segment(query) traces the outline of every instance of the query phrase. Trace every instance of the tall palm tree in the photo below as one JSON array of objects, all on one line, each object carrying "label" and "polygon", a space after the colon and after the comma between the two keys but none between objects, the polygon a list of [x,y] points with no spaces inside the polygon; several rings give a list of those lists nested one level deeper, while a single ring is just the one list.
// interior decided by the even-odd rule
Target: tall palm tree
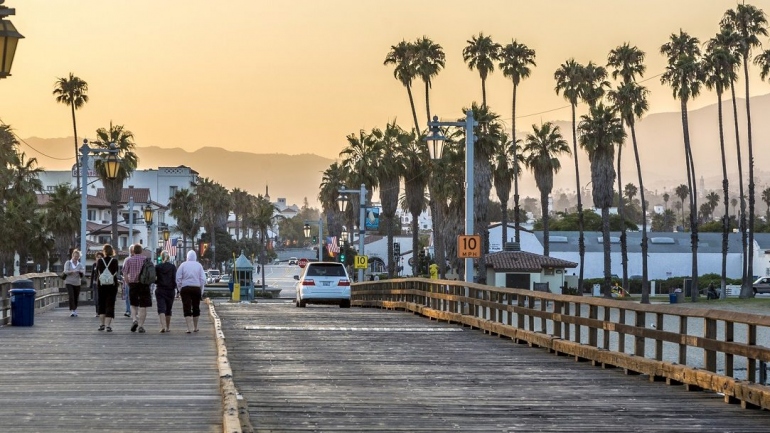
[{"label": "tall palm tree", "polygon": [[670,198],[670,196],[668,193],[664,193],[662,197],[663,197],[665,210],[668,210],[667,204]]},{"label": "tall palm tree", "polygon": [[[616,90],[610,92],[608,96],[618,111],[623,121],[630,129],[639,185],[642,219],[642,236],[641,247],[642,269],[642,303],[649,303],[648,264],[647,207],[641,167],[641,163],[635,129],[636,120],[641,118],[648,109],[647,94],[649,93],[647,89],[633,81],[629,81],[620,85]],[[663,198],[667,203],[667,194]]]},{"label": "tall palm tree", "polygon": [[614,200],[614,190],[615,172],[614,168],[615,148],[623,142],[625,134],[621,120],[612,109],[600,103],[590,109],[589,114],[582,116],[579,128],[581,133],[580,144],[587,151],[591,167],[592,193],[595,207],[601,208],[604,258],[604,296],[611,299],[611,249],[610,240],[609,209],[612,205]]},{"label": "tall palm tree", "polygon": [[[637,75],[641,78],[646,70],[644,63],[645,53],[635,46],[632,47],[629,43],[625,43],[610,51],[608,58],[608,67],[613,68],[612,75],[613,79],[620,77],[622,84],[626,84],[635,83]],[[623,288],[628,291],[628,266],[627,237],[625,223],[623,195],[619,193],[618,200],[618,213],[620,217],[621,231],[620,239],[621,247],[622,279]],[[622,145],[618,147],[617,170],[618,191],[622,191]],[[625,117],[621,111],[621,121],[624,122]]]},{"label": "tall palm tree", "polygon": [[682,214],[682,225],[686,230],[686,224],[684,216],[684,211],[685,207],[684,204],[684,200],[689,196],[690,192],[689,187],[686,185],[682,184],[675,188],[675,194],[680,200],[680,206]]},{"label": "tall palm tree", "polygon": [[494,71],[494,62],[500,60],[500,52],[502,48],[500,44],[493,42],[490,36],[486,36],[481,32],[476,36],[474,35],[471,39],[467,41],[467,45],[462,51],[463,59],[467,64],[470,70],[477,70],[481,79],[482,89],[482,106],[486,108],[486,82],[488,75]]},{"label": "tall palm tree", "polygon": [[262,285],[263,292],[265,288],[265,272],[266,254],[269,242],[268,237],[268,230],[272,228],[279,216],[276,216],[276,209],[269,199],[259,194],[253,202],[254,208],[250,213],[253,219],[253,223],[260,235],[262,246],[260,257],[262,276],[261,280]]},{"label": "tall palm tree", "polygon": [[393,244],[396,213],[398,206],[398,201],[400,190],[400,180],[404,172],[403,162],[397,156],[397,152],[402,143],[409,139],[410,135],[406,132],[393,121],[387,124],[384,131],[378,129],[372,130],[372,135],[379,141],[380,159],[377,165],[375,175],[379,183],[379,192],[382,209],[381,218],[385,225],[388,242],[388,275],[391,279],[396,273],[399,262],[394,258]]},{"label": "tall palm tree", "polygon": [[[431,193],[436,206],[438,218],[438,225],[434,229],[434,239],[441,248],[437,252],[436,258],[439,265],[440,278],[445,278],[447,261],[449,261],[452,268],[459,270],[464,268],[464,260],[457,259],[457,250],[456,233],[463,233],[464,228],[465,194],[464,186],[465,182],[464,171],[455,168],[462,166],[465,158],[464,133],[457,128],[446,128],[442,133],[446,138],[441,160],[433,161],[431,181],[432,189]],[[463,274],[462,270],[457,273]]]},{"label": "tall palm tree", "polygon": [[[336,162],[330,165],[323,173],[318,198],[327,219],[326,223],[330,233],[340,233],[342,225],[342,216],[337,207],[337,199],[339,196],[339,189],[345,184],[345,170]],[[323,252],[319,252],[319,258],[323,259]]]},{"label": "tall palm tree", "polygon": [[417,74],[414,60],[415,54],[414,44],[402,40],[397,45],[393,45],[385,58],[384,65],[394,65],[394,76],[407,90],[411,109],[416,130],[421,131],[417,118],[415,106],[411,88],[412,82]]},{"label": "tall palm tree", "polygon": [[[414,131],[408,139],[399,143],[398,158],[402,160],[405,169],[404,174],[405,195],[404,208],[412,215],[412,237],[413,255],[416,256],[419,245],[419,215],[426,209],[427,203],[425,192],[429,179],[429,173],[426,169],[428,162],[427,147],[419,145],[416,135]],[[418,277],[418,270],[416,265],[413,269],[413,275]]]},{"label": "tall palm tree", "polygon": [[180,189],[169,200],[170,216],[175,218],[177,225],[173,229],[182,235],[182,252],[181,257],[186,257],[186,253],[187,239],[190,239],[192,246],[199,233],[201,225],[201,216],[202,212],[199,200],[197,195],[188,189]]},{"label": "tall palm tree", "polygon": [[[748,63],[752,49],[761,46],[759,36],[768,36],[766,15],[761,9],[749,4],[738,4],[736,8],[726,11],[723,17],[722,22],[734,28],[738,35],[739,49],[743,63],[745,87],[745,98],[747,122],[747,143],[749,167],[749,175],[748,193],[749,199],[748,220],[748,237],[747,276],[753,276],[753,253],[755,194],[753,149],[751,119]],[[754,297],[754,293],[746,283],[741,289],[740,298]]]},{"label": "tall palm tree", "polygon": [[717,36],[709,40],[703,60],[704,84],[709,90],[715,90],[717,95],[718,119],[718,126],[723,178],[722,183],[724,210],[722,221],[722,256],[721,279],[721,292],[726,294],[727,276],[727,261],[729,226],[729,183],[727,169],[723,122],[722,96],[725,90],[736,78],[735,68],[738,60],[734,53],[729,46],[725,46]]},{"label": "tall palm tree", "polygon": [[379,162],[382,158],[382,153],[381,142],[372,134],[360,130],[358,135],[350,134],[346,137],[348,144],[338,155],[343,158],[342,163],[343,168],[347,170],[349,176],[354,175],[355,179],[351,179],[351,186],[355,187],[362,183],[368,186],[370,198],[373,189],[378,187],[378,179],[376,175]]},{"label": "tall palm tree", "polygon": [[576,107],[581,95],[581,90],[583,87],[584,67],[578,63],[573,59],[569,59],[558,68],[554,74],[556,82],[555,90],[557,94],[562,93],[564,98],[571,104],[573,156],[574,160],[576,183],[579,238],[578,240],[579,256],[578,295],[582,295],[582,291],[584,275],[585,255],[584,222],[579,165],[577,147],[577,130]]},{"label": "tall palm tree", "polygon": [[97,175],[104,185],[106,198],[110,202],[111,214],[111,241],[112,245],[118,246],[118,204],[121,200],[124,181],[129,178],[138,166],[138,157],[134,151],[135,147],[134,135],[122,125],[113,125],[111,121],[109,129],[99,128],[96,132],[97,140],[91,146],[107,150],[113,142],[118,150],[119,168],[115,179],[108,179],[104,161],[100,159],[95,160],[94,167]]},{"label": "tall palm tree", "polygon": [[561,168],[559,157],[563,154],[570,154],[570,149],[567,142],[561,134],[558,127],[548,121],[540,126],[532,125],[533,133],[527,134],[523,150],[525,165],[533,172],[540,195],[542,213],[544,244],[544,255],[549,256],[549,221],[548,198],[552,190],[554,176]]},{"label": "tall palm tree", "polygon": [[697,302],[698,288],[698,267],[697,252],[698,248],[697,199],[697,183],[689,132],[689,126],[687,104],[690,99],[696,97],[700,92],[703,75],[699,59],[700,55],[699,40],[680,30],[679,34],[672,34],[669,41],[661,47],[660,52],[668,58],[668,64],[666,70],[660,79],[663,84],[669,84],[672,88],[674,97],[680,100],[681,113],[686,161],[686,169],[690,194],[690,223],[692,254],[692,282],[691,299]]},{"label": "tall palm tree", "polygon": [[68,78],[61,77],[57,79],[53,93],[56,97],[56,102],[70,106],[74,133],[74,152],[78,176],[77,177],[77,190],[81,191],[80,182],[80,164],[78,148],[79,146],[76,123],[75,110],[81,108],[89,99],[87,94],[88,90],[88,83],[70,72]]},{"label": "tall palm tree", "polygon": [[[511,134],[511,145],[510,150],[513,161],[521,160],[518,154],[519,146],[516,137],[516,113],[517,89],[522,79],[526,79],[530,76],[531,72],[530,66],[536,66],[535,59],[535,51],[523,44],[514,40],[509,44],[505,45],[502,49],[500,55],[501,60],[499,66],[504,76],[509,77],[513,82],[512,105]],[[514,203],[514,222],[515,242],[520,243],[520,233],[519,229],[520,221],[519,194],[518,180],[520,176],[519,165],[515,164],[513,167]],[[507,231],[507,227],[503,225],[504,240],[507,239],[505,235]]]},{"label": "tall palm tree", "polygon": [[508,240],[507,232],[508,216],[508,204],[512,182],[514,177],[514,173],[518,172],[518,168],[514,168],[518,163],[512,159],[512,154],[508,151],[509,146],[507,140],[503,139],[497,143],[494,149],[492,157],[493,162],[492,169],[492,179],[496,194],[500,202],[502,215],[501,219],[502,237],[503,246]]},{"label": "tall palm tree", "polygon": [[249,194],[245,191],[235,187],[230,193],[232,206],[236,225],[236,241],[240,239],[240,233],[242,229],[240,222],[244,219],[245,214],[249,211],[250,207]]},{"label": "tall palm tree", "polygon": [[427,118],[430,122],[431,116],[429,93],[432,79],[437,76],[441,69],[445,68],[445,54],[441,45],[434,42],[425,35],[414,43],[414,66],[417,74],[423,81],[425,85],[425,97]]},{"label": "tall palm tree", "polygon": [[[217,257],[223,257],[222,253],[218,256],[216,241],[216,228],[224,228],[231,207],[230,198],[225,187],[218,183],[208,178],[199,179],[196,190],[201,209],[201,221],[207,232],[211,237],[211,245],[209,249],[212,254],[212,267],[217,267],[218,262]],[[225,253],[224,257],[228,257]]]},{"label": "tall palm tree", "polygon": [[63,183],[55,186],[44,206],[45,210],[44,222],[46,229],[53,237],[55,250],[60,263],[64,263],[68,259],[67,254],[71,246],[75,244],[75,239],[80,227],[80,193],[74,189],[68,184]]},{"label": "tall palm tree", "polygon": [[767,205],[765,206],[767,206],[765,214],[766,214],[766,220],[770,222],[770,188],[766,188],[762,191],[761,196],[762,201]]}]

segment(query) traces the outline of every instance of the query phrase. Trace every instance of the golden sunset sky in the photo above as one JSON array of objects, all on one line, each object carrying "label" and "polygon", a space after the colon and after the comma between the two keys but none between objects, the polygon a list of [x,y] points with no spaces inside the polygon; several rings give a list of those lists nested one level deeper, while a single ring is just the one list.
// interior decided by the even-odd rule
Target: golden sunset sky
[{"label": "golden sunset sky", "polygon": [[[482,99],[479,75],[464,64],[461,53],[468,39],[482,31],[503,45],[515,39],[536,50],[537,67],[519,89],[517,130],[528,130],[533,122],[570,119],[566,102],[554,92],[553,72],[568,58],[605,65],[609,50],[627,41],[647,52],[647,78],[663,73],[665,60],[658,50],[672,32],[682,29],[704,41],[716,34],[720,18],[737,2],[718,0],[546,0],[536,1],[488,0],[483,2],[408,0],[220,0],[7,0],[5,5],[17,9],[11,20],[25,37],[20,43],[10,78],[0,80],[0,119],[23,137],[54,138],[72,136],[70,110],[54,101],[52,93],[56,79],[73,73],[88,82],[90,102],[76,113],[80,137],[94,138],[94,131],[113,122],[133,131],[138,146],[181,147],[191,151],[208,146],[258,153],[316,154],[335,159],[346,144],[345,135],[381,126],[395,118],[405,129],[413,126],[406,91],[383,61],[392,44],[426,35],[443,46],[447,56],[447,66],[432,83],[431,110],[445,120],[459,118],[463,107]],[[510,126],[512,83],[497,70],[487,82],[488,104]],[[656,76],[645,83],[650,89],[650,112],[676,111],[680,107]],[[424,86],[417,80],[414,90],[419,122],[425,124]],[[770,86],[753,75],[752,96],[770,92]],[[703,95],[690,105],[694,108],[714,103],[714,98]],[[770,0],[756,0],[750,3],[770,13]],[[61,149],[61,157],[71,156],[72,147]]]}]

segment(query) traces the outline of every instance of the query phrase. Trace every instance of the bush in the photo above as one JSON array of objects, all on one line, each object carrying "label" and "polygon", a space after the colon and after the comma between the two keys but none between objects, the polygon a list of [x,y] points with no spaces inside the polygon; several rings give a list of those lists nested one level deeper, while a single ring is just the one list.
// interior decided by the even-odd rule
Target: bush
[{"label": "bush", "polygon": [[[688,276],[679,276],[666,279],[656,280],[656,293],[668,293],[669,290],[677,287],[684,288],[684,280],[691,278]],[[711,273],[702,275],[698,279],[699,290],[705,290],[711,282],[717,288],[721,287],[721,278],[720,274]],[[629,286],[628,290],[630,294],[640,295],[642,290],[642,279],[629,279]],[[584,279],[584,293],[591,293],[594,284],[604,285],[604,278],[595,278],[593,279]],[[727,278],[727,285],[740,284],[740,279],[735,279]],[[622,279],[613,278],[612,281],[613,286],[617,281],[618,285],[622,283]]]}]

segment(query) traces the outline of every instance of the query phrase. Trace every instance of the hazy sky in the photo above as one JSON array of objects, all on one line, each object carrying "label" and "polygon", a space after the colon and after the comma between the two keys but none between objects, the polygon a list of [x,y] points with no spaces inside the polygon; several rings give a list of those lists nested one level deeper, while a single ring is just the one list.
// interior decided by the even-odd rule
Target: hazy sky
[{"label": "hazy sky", "polygon": [[[383,61],[392,44],[426,35],[443,46],[447,56],[447,66],[434,81],[431,96],[431,112],[445,119],[461,117],[461,108],[481,99],[480,79],[462,62],[462,50],[472,36],[482,31],[503,45],[514,38],[536,50],[537,66],[529,79],[520,84],[517,129],[525,130],[535,122],[570,118],[565,101],[554,92],[553,72],[568,58],[605,64],[609,50],[627,41],[647,52],[647,78],[661,74],[666,63],[658,48],[681,28],[704,41],[715,34],[724,11],[737,3],[729,0],[540,0],[536,1],[492,0],[483,1],[363,0],[221,0],[6,0],[6,5],[18,11],[11,20],[26,38],[20,42],[10,78],[0,80],[0,120],[12,126],[20,137],[63,137],[72,135],[70,110],[54,101],[52,92],[56,79],[71,72],[88,82],[90,102],[77,112],[79,136],[93,138],[95,130],[115,122],[134,132],[138,146],[182,147],[190,151],[209,146],[259,153],[313,153],[335,159],[346,144],[346,134],[382,126],[394,118],[407,129],[413,125],[406,92]],[[488,103],[509,125],[512,83],[496,70],[487,81]],[[678,104],[657,77],[649,80],[651,112],[676,111]],[[414,88],[419,122],[425,124],[424,88],[419,80]],[[752,95],[770,93],[770,84],[753,80]],[[770,13],[770,0],[754,0],[750,3]],[[697,107],[714,103],[713,98],[701,97],[691,105]],[[61,150],[61,157],[71,156],[72,147]]]}]

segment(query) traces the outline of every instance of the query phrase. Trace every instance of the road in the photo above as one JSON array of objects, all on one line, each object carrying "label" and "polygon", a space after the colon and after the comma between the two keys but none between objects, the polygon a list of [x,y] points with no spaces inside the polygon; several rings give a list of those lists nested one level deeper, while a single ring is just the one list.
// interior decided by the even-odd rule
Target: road
[{"label": "road", "polygon": [[[293,299],[296,297],[296,293],[294,276],[299,275],[301,268],[296,265],[289,265],[285,263],[280,263],[276,265],[265,265],[265,280],[268,287],[282,289],[278,297]],[[261,279],[262,274],[260,273],[257,277]]]}]

